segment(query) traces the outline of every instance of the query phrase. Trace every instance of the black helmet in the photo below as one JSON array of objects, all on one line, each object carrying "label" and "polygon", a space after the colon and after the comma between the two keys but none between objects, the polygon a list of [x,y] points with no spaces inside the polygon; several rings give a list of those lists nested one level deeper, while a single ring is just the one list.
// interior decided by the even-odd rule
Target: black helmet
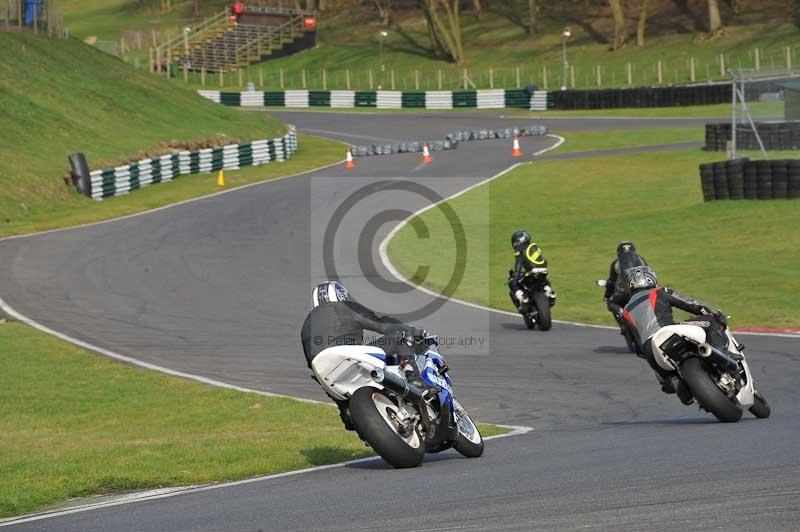
[{"label": "black helmet", "polygon": [[527,231],[523,230],[517,230],[511,237],[511,243],[513,248],[517,251],[522,252],[525,248],[531,241],[531,235]]},{"label": "black helmet", "polygon": [[653,269],[647,266],[636,266],[625,271],[627,277],[628,287],[632,292],[634,291],[651,288],[655,288],[658,284],[657,274]]},{"label": "black helmet", "polygon": [[617,254],[618,258],[623,252],[631,252],[636,253],[636,249],[634,244],[630,241],[623,241],[618,244],[617,250]]}]

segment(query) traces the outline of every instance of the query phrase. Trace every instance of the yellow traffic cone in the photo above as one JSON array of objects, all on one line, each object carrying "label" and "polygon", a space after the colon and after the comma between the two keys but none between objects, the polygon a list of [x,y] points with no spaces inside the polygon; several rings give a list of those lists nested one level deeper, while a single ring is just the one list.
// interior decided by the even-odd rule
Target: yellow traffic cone
[{"label": "yellow traffic cone", "polygon": [[217,186],[221,186],[219,187],[225,186],[224,174],[224,170],[220,170],[218,174],[217,181]]}]

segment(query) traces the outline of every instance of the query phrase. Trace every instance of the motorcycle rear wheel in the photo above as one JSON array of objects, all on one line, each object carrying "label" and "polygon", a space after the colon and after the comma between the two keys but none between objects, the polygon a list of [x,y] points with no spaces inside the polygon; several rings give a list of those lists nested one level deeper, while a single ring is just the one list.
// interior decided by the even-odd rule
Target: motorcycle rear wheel
[{"label": "motorcycle rear wheel", "polygon": [[403,434],[398,423],[392,420],[397,416],[399,409],[396,403],[387,391],[367,386],[359,389],[353,394],[349,402],[352,420],[358,434],[364,440],[389,464],[396,468],[405,468],[416,467],[422,462],[425,452],[425,445],[418,426],[413,428],[410,434]]},{"label": "motorcycle rear wheel", "polygon": [[771,409],[769,404],[760,392],[756,391],[754,398],[754,403],[749,409],[751,414],[758,418],[764,419],[769,417],[771,413]]},{"label": "motorcycle rear wheel", "polygon": [[736,422],[742,417],[742,409],[728,398],[711,378],[699,358],[691,357],[683,362],[680,367],[680,373],[690,390],[701,407],[715,416],[720,422]]},{"label": "motorcycle rear wheel", "polygon": [[533,293],[533,301],[538,311],[537,324],[540,330],[545,331],[550,330],[552,326],[551,309],[549,299],[544,292],[537,291]]}]

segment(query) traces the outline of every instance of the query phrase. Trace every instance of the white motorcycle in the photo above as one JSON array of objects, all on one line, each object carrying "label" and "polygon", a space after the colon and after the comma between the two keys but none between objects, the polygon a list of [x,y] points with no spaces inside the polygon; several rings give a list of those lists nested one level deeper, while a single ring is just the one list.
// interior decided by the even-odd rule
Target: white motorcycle
[{"label": "white motorcycle", "polygon": [[687,391],[677,390],[679,396],[686,405],[696,400],[700,408],[712,414],[723,422],[735,422],[739,420],[744,410],[748,410],[757,418],[768,418],[772,410],[763,395],[755,389],[750,369],[743,354],[744,346],[737,343],[724,318],[712,315],[694,317],[679,324],[662,327],[652,338],[652,349],[656,363],[665,370],[676,371],[692,396],[686,395]]},{"label": "white motorcycle", "polygon": [[[335,346],[325,349],[314,358],[311,365],[317,381],[330,396],[338,400],[349,400],[350,417],[358,435],[388,463],[397,468],[415,467],[421,463],[426,452],[437,453],[452,447],[467,458],[482,456],[484,448],[483,439],[477,427],[464,408],[453,395],[448,368],[438,350],[438,343],[435,336],[424,335],[417,341],[407,339],[407,345],[415,348],[416,356],[397,365],[387,364],[387,355],[382,349],[366,345]],[[423,387],[408,381],[410,376],[412,380],[421,379]]]}]

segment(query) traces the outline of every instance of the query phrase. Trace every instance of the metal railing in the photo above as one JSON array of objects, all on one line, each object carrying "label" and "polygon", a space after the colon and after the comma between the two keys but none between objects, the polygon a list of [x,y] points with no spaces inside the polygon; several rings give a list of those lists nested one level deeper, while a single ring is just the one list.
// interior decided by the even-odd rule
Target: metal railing
[{"label": "metal railing", "polygon": [[271,53],[273,49],[282,47],[283,44],[292,42],[295,38],[303,33],[303,18],[300,14],[299,16],[293,16],[285,23],[279,26],[270,28],[269,32],[260,34],[236,48],[232,62],[226,66],[240,68],[258,61],[265,55]]},{"label": "metal railing", "polygon": [[228,29],[229,29],[229,14],[227,9],[216,14],[193,27],[189,27],[181,34],[156,47],[155,51],[158,67],[162,64],[168,64],[175,59],[187,56],[192,48],[214,38]]}]

